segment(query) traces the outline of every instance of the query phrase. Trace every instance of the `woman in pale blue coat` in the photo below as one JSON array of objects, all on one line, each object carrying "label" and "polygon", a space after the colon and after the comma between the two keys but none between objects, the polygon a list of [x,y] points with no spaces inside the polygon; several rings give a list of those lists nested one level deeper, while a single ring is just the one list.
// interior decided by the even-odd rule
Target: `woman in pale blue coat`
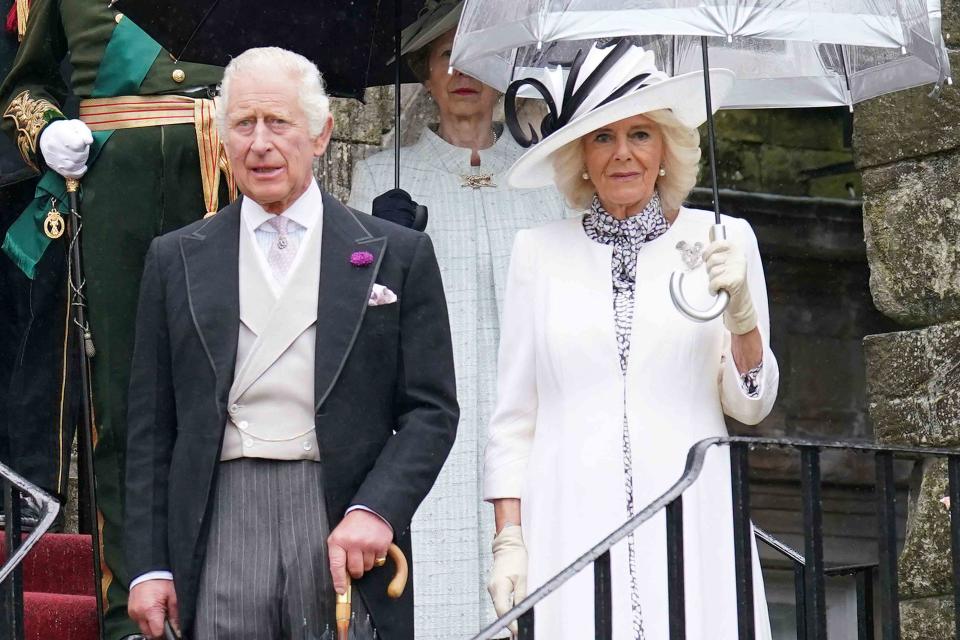
[{"label": "woman in pale blue coat", "polygon": [[[524,151],[492,117],[499,95],[494,89],[456,71],[448,75],[449,56],[461,3],[431,3],[427,15],[403,35],[405,57],[431,95],[439,110],[439,124],[425,128],[417,142],[401,151],[401,186],[416,201],[429,207],[428,232],[436,248],[450,314],[461,416],[456,443],[434,488],[420,508],[413,523],[416,614],[415,625],[417,640],[446,640],[470,637],[494,618],[485,586],[493,530],[492,511],[482,502],[481,468],[486,428],[495,397],[496,354],[499,337],[499,318],[511,248],[517,230],[564,218],[569,213],[556,189],[518,190],[507,188],[505,173]],[[373,198],[394,187],[394,154],[385,150],[355,164],[349,205],[370,212]]]}]

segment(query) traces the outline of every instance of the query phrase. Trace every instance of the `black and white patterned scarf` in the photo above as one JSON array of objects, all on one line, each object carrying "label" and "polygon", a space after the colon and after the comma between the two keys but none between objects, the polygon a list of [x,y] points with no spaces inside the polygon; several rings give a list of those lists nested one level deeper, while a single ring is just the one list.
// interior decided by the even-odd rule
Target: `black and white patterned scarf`
[{"label": "black and white patterned scarf", "polygon": [[[625,383],[630,347],[638,253],[644,244],[660,236],[667,231],[668,225],[663,215],[659,193],[655,191],[650,201],[641,212],[622,220],[613,217],[604,208],[595,194],[590,212],[584,216],[582,223],[585,233],[592,241],[613,246],[611,265],[615,326],[620,364]],[[632,625],[634,640],[641,640],[645,637],[639,593],[635,541],[632,533],[627,538],[631,594]],[[633,486],[632,449],[629,426],[626,414],[626,391],[624,387],[624,414],[622,426],[622,446],[624,469],[624,485],[627,514],[632,517],[635,512]]]},{"label": "black and white patterned scarf", "polygon": [[604,209],[599,199],[595,194],[589,214],[585,215],[582,222],[585,233],[590,239],[599,243],[613,246],[611,266],[617,339],[622,374],[626,373],[629,355],[636,277],[637,255],[644,243],[651,241],[667,231],[668,225],[662,211],[661,201],[658,192],[654,191],[653,196],[642,211],[623,220],[616,219]]}]

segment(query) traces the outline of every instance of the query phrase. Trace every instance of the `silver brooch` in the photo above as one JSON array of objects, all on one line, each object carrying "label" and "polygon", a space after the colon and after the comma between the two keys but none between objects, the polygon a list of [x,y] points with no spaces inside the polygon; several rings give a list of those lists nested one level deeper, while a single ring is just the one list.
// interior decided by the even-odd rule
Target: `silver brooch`
[{"label": "silver brooch", "polygon": [[496,184],[492,182],[493,176],[489,174],[465,174],[459,176],[461,180],[461,187],[467,187],[475,189],[479,189],[483,187],[496,187]]},{"label": "silver brooch", "polygon": [[681,241],[676,244],[676,249],[680,251],[682,260],[687,270],[693,270],[700,266],[703,262],[702,252],[703,248],[703,242],[698,242],[691,244],[685,241]]}]

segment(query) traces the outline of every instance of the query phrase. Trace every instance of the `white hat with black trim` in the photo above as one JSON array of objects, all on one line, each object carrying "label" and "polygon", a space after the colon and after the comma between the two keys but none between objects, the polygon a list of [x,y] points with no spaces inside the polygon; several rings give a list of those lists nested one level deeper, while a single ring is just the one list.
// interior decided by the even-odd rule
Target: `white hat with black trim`
[{"label": "white hat with black trim", "polygon": [[[553,154],[567,144],[596,129],[629,117],[662,109],[670,109],[683,124],[691,128],[698,128],[707,118],[703,72],[698,71],[670,77],[656,68],[654,54],[625,39],[617,39],[601,44],[594,44],[587,54],[578,53],[567,73],[559,66],[547,71],[543,81],[533,78],[518,79],[509,86],[505,98],[506,122],[517,142],[530,149],[508,170],[507,182],[513,188],[535,188],[547,186],[554,182]],[[539,135],[531,125],[529,136],[518,123],[515,100],[517,93],[527,86],[541,94],[550,110],[541,124]],[[710,68],[710,80],[713,111],[718,109],[735,82],[735,74],[729,69]]]},{"label": "white hat with black trim", "polygon": [[409,53],[420,49],[445,33],[457,27],[463,8],[463,0],[428,0],[418,16],[417,20],[401,32],[401,56]]}]

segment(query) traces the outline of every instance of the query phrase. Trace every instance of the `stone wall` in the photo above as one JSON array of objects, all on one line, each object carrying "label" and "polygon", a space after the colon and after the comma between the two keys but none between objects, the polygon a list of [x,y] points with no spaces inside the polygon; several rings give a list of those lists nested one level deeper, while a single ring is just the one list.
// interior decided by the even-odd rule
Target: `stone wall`
[{"label": "stone wall", "polygon": [[[878,442],[901,445],[956,447],[960,441],[960,209],[960,93],[955,86],[945,87],[939,97],[931,97],[929,87],[889,95],[857,106],[854,119],[854,139],[857,165],[863,172],[864,226],[872,296],[879,310],[900,325],[900,330],[869,336],[864,340],[869,410]],[[914,475],[906,540],[900,559],[901,625],[904,639],[938,640],[954,637],[947,511],[940,501],[947,491],[943,464],[925,463]],[[960,25],[960,0],[944,0],[944,37],[949,46],[955,46]],[[958,69],[960,54],[951,50],[951,66]]]},{"label": "stone wall", "polygon": [[[717,116],[717,149],[718,171],[721,186],[744,191],[784,195],[841,198],[859,198],[861,187],[860,175],[854,167],[850,140],[851,118],[847,108],[820,108],[816,109],[778,109],[722,111]],[[706,130],[704,126],[704,159],[707,159]],[[708,170],[703,172],[705,184],[710,175]]]}]

